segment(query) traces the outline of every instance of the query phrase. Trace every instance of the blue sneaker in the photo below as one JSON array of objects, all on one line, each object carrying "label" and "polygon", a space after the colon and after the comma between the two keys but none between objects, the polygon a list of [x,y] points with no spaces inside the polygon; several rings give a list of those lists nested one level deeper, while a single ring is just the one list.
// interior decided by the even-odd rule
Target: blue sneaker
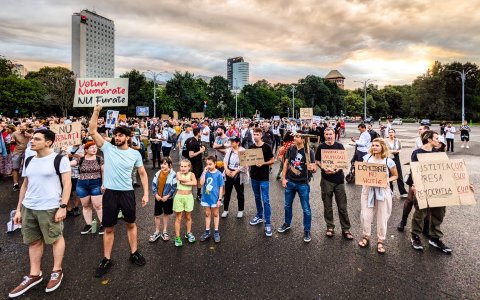
[{"label": "blue sneaker", "polygon": [[186,235],[185,233],[185,238],[187,239],[189,243],[195,243],[196,240],[194,235],[191,233],[187,233]]},{"label": "blue sneaker", "polygon": [[218,231],[215,231],[214,234],[214,239],[215,243],[220,243],[220,236]]},{"label": "blue sneaker", "polygon": [[210,236],[210,231],[206,231],[201,235],[200,239],[200,242],[203,242],[210,238],[211,234]]},{"label": "blue sneaker", "polygon": [[304,242],[308,243],[312,240],[311,239],[310,231],[305,231],[304,236]]},{"label": "blue sneaker", "polygon": [[254,226],[263,222],[264,221],[263,218],[256,216],[250,221],[250,225]]},{"label": "blue sneaker", "polygon": [[265,234],[267,237],[271,237],[272,235],[272,231],[271,226],[270,224],[266,224],[265,227]]}]

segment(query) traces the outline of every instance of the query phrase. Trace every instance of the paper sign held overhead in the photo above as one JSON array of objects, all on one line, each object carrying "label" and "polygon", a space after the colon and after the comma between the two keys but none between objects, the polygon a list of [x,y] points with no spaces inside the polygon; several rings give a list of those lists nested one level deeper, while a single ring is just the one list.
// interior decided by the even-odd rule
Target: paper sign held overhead
[{"label": "paper sign held overhead", "polygon": [[264,161],[263,152],[261,148],[255,148],[251,149],[248,149],[244,151],[240,151],[239,153],[240,163],[241,166],[251,166],[255,165],[259,162],[263,163]]},{"label": "paper sign held overhead", "polygon": [[355,162],[355,184],[368,186],[375,187],[387,187],[388,185],[387,164],[380,164],[361,162]]},{"label": "paper sign held overhead", "polygon": [[300,108],[300,119],[312,119],[313,115],[313,108]]},{"label": "paper sign held overhead", "polygon": [[52,148],[61,148],[65,146],[81,145],[81,130],[82,126],[80,122],[73,122],[75,123],[67,124],[51,125],[49,129],[55,132],[55,141]]},{"label": "paper sign held overhead", "polygon": [[194,119],[203,119],[204,117],[204,113],[202,112],[198,112],[194,113],[191,113],[191,118]]},{"label": "paper sign held overhead", "polygon": [[105,122],[105,127],[110,128],[115,128],[115,125],[119,118],[119,111],[111,110],[107,110]]},{"label": "paper sign held overhead", "polygon": [[348,169],[349,167],[349,159],[348,159],[346,150],[338,150],[322,149],[321,152],[321,162],[322,168],[341,169]]},{"label": "paper sign held overhead", "polygon": [[178,120],[178,111],[173,111],[173,118],[177,120]]},{"label": "paper sign held overhead", "polygon": [[76,81],[75,94],[73,103],[73,107],[93,107],[98,104],[104,107],[109,107],[128,106],[128,78],[77,78]]},{"label": "paper sign held overhead", "polygon": [[136,109],[136,116],[149,116],[149,107],[137,106]]},{"label": "paper sign held overhead", "polygon": [[169,118],[170,118],[168,114],[162,114],[161,117],[162,120],[169,120]]}]

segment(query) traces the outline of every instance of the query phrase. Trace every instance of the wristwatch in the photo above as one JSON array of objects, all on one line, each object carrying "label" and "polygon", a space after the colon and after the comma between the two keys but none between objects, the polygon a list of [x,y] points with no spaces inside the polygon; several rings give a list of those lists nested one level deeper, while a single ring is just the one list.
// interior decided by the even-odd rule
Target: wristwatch
[{"label": "wristwatch", "polygon": [[60,204],[60,208],[65,208],[68,206],[65,204]]}]

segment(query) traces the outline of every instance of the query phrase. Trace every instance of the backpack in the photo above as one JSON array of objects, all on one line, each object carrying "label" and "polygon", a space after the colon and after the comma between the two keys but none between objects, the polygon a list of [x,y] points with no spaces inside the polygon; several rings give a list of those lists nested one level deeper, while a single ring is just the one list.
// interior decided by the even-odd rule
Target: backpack
[{"label": "backpack", "polygon": [[169,130],[167,138],[167,143],[174,144],[176,143],[177,137],[176,138],[176,133],[174,133],[172,134]]},{"label": "backpack", "polygon": [[[63,155],[59,154],[57,154],[54,160],[54,166],[55,170],[60,182],[60,183],[63,190],[63,184],[60,171],[60,166],[61,160],[63,157]],[[34,156],[29,156],[25,161],[25,172],[27,168]]]},{"label": "backpack", "polygon": [[192,138],[196,138],[195,137],[192,137],[188,138],[185,142],[183,146],[181,155],[186,158],[189,159],[190,159],[189,154],[189,145],[192,140]]}]

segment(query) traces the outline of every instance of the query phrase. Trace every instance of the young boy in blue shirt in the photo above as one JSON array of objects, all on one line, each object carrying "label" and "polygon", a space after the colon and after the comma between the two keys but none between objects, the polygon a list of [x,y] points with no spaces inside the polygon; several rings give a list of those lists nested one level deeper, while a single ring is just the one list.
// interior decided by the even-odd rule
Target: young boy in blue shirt
[{"label": "young boy in blue shirt", "polygon": [[200,240],[202,242],[208,239],[211,235],[210,231],[211,217],[213,211],[214,223],[214,241],[219,244],[220,240],[220,236],[218,231],[219,225],[219,208],[222,204],[222,199],[224,191],[224,178],[221,172],[216,169],[216,159],[213,155],[206,158],[206,167],[200,178],[200,183],[202,187],[202,193],[201,204],[205,210],[205,216],[206,228],[205,232],[201,235]]}]

